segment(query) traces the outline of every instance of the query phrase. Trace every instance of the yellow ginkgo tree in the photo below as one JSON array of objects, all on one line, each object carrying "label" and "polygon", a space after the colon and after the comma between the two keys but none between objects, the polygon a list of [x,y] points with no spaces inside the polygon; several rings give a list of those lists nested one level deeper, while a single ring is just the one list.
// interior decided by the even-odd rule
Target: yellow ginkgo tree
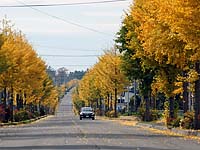
[{"label": "yellow ginkgo tree", "polygon": [[[176,90],[177,82],[180,78],[184,72],[188,73],[188,78],[193,77],[189,73],[194,71],[190,71],[191,69],[196,70],[195,83],[195,129],[200,128],[200,120],[197,118],[200,118],[199,109],[200,98],[199,91],[199,79],[198,75],[200,72],[199,66],[200,46],[200,33],[199,35],[200,27],[200,20],[198,19],[200,14],[199,8],[200,6],[200,1],[196,0],[188,0],[184,1],[178,0],[169,1],[161,0],[135,0],[133,6],[132,4],[130,13],[133,19],[137,24],[137,28],[133,31],[128,32],[136,32],[142,48],[136,50],[136,56],[148,61],[149,65],[155,66],[157,69],[156,73],[155,81],[154,85],[159,85],[164,88],[158,88],[159,90],[162,89],[166,96],[169,98],[170,104],[173,104],[173,98],[177,92],[182,90]],[[170,105],[170,118],[174,117],[172,106],[174,105]],[[162,80],[164,82],[159,82]]]},{"label": "yellow ginkgo tree", "polygon": [[[49,78],[46,72],[46,66],[44,61],[38,56],[33,48],[26,39],[24,35],[19,31],[13,29],[13,26],[10,26],[8,21],[2,20],[3,26],[0,32],[1,32],[0,56],[1,58],[0,63],[3,67],[1,68],[0,75],[0,90],[4,92],[3,101],[4,108],[11,111],[6,113],[11,115],[10,119],[12,122],[13,118],[13,105],[16,105],[17,110],[24,109],[29,109],[28,111],[34,112],[35,109],[31,108],[38,108],[46,106],[46,109],[55,108],[55,104],[57,103],[58,99],[56,98],[57,94],[55,94],[55,88]],[[7,98],[8,93],[10,98],[10,102],[7,106],[8,99]],[[50,94],[54,96],[50,99]],[[52,100],[52,102],[49,101]]]},{"label": "yellow ginkgo tree", "polygon": [[[187,0],[183,1],[179,0],[176,0],[172,1],[162,1],[162,6],[160,7],[158,16],[159,20],[162,20],[165,24],[169,26],[172,34],[174,36],[180,41],[183,43],[181,51],[177,52],[175,55],[180,57],[176,59],[178,65],[178,61],[187,67],[196,71],[196,75],[195,77],[189,74],[190,72],[192,73],[193,71],[189,71],[188,74],[188,78],[190,77],[194,78],[190,80],[196,79],[195,80],[195,96],[194,109],[195,113],[194,122],[194,128],[196,129],[200,129],[200,75],[199,77],[200,71],[200,18],[199,20],[200,12],[200,1],[198,0]],[[158,0],[157,3],[161,3],[161,0]]]},{"label": "yellow ginkgo tree", "polygon": [[109,51],[105,52],[105,54],[100,57],[99,58],[99,62],[94,65],[85,75],[81,81],[80,81],[78,89],[79,90],[78,94],[80,99],[84,100],[86,105],[91,105],[95,103],[96,105],[100,107],[100,114],[101,112],[101,108],[103,103],[105,105],[107,110],[114,110],[114,114],[113,114],[116,118],[117,114],[117,96],[123,92],[124,88],[127,84],[128,83],[126,78],[124,74],[121,70],[120,68],[121,62],[120,56],[118,55],[114,49]]}]

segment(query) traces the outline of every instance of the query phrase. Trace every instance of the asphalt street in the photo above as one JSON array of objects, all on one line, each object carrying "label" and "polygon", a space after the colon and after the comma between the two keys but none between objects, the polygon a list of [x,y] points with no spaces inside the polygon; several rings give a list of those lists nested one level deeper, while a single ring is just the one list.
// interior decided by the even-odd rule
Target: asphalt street
[{"label": "asphalt street", "polygon": [[0,150],[64,150],[68,149],[85,150],[91,149],[92,150],[100,149],[105,150],[200,150],[200,143],[194,140],[185,139],[181,137],[175,136],[170,136],[154,133],[139,127],[135,126],[128,126],[122,125],[116,122],[107,120],[91,120],[89,119],[79,120],[79,116],[75,116],[72,111],[72,105],[71,98],[69,92],[62,100],[56,115],[47,118],[28,125],[13,126],[5,127],[0,127]]}]

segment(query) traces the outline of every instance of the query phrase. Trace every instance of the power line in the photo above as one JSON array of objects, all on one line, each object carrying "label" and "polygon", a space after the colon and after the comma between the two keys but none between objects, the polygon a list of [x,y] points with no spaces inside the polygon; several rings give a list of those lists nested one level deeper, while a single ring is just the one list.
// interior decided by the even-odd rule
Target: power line
[{"label": "power line", "polygon": [[59,50],[72,51],[86,51],[84,52],[88,51],[97,52],[95,51],[101,52],[97,50],[87,49],[76,49],[72,48],[68,49],[61,47],[56,47],[52,46],[54,47],[50,46],[42,45],[37,44],[36,46],[43,48],[54,49]]},{"label": "power line", "polygon": [[83,67],[87,66],[85,67],[90,66],[94,66],[92,64],[90,65],[51,65],[53,66],[60,67],[58,66],[63,66],[76,67],[76,66],[79,67]]},{"label": "power line", "polygon": [[38,56],[47,57],[98,57],[102,55],[49,55],[45,54],[41,54]]},{"label": "power line", "polygon": [[74,26],[76,26],[80,28],[81,28],[94,32],[105,35],[110,37],[114,35],[112,35],[101,31],[88,27],[84,26],[74,22],[69,21],[60,17],[53,15],[41,10],[31,6],[29,6],[23,2],[18,0],[14,0],[16,1],[23,4],[28,7],[42,14],[46,15],[50,17],[61,21],[65,23],[70,24]]},{"label": "power line", "polygon": [[67,3],[51,4],[31,4],[15,5],[0,5],[0,7],[5,7],[9,8],[16,7],[22,7],[20,8],[27,7],[49,7],[62,6],[66,6],[81,5],[85,5],[98,4],[113,3],[120,2],[124,2],[129,0],[105,0],[107,1],[103,0],[105,1],[101,1],[85,2],[71,3]]}]

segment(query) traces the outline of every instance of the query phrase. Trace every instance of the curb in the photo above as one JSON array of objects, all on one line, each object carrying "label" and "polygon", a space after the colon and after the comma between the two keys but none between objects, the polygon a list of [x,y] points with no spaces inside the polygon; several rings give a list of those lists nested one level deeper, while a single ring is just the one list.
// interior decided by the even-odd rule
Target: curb
[{"label": "curb", "polygon": [[140,127],[144,127],[156,129],[161,130],[170,131],[176,134],[179,134],[185,136],[193,136],[200,137],[200,131],[194,130],[186,130],[175,128],[170,129],[164,126],[155,125],[151,124],[139,123],[135,124]]},{"label": "curb", "polygon": [[[145,123],[141,122],[138,122],[137,121],[136,126],[141,127],[143,127],[155,129],[162,131],[170,131],[170,132],[184,136],[191,136],[200,137],[200,131],[194,130],[188,130],[184,129],[172,128],[170,129],[163,125],[158,125]],[[116,118],[118,119],[114,118],[116,119],[110,118],[104,118],[98,117],[98,119],[112,120],[117,121],[121,120],[124,121],[136,121],[138,120],[133,120],[129,118],[130,119],[124,118]]]},{"label": "curb", "polygon": [[21,121],[19,122],[14,122],[4,123],[0,123],[0,127],[3,127],[13,125],[18,125],[29,124],[38,120],[48,117],[48,115],[43,115],[45,116],[41,116],[33,119]]},{"label": "curb", "polygon": [[174,128],[170,129],[173,130],[171,131],[182,135],[189,136],[193,136],[200,137],[200,132],[195,130],[182,130]]}]

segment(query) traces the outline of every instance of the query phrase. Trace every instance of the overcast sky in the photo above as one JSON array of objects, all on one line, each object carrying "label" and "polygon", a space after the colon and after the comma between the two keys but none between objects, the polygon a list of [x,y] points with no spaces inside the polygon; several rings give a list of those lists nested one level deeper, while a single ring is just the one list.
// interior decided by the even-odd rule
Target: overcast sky
[{"label": "overcast sky", "polygon": [[[98,61],[97,56],[103,54],[103,50],[108,49],[113,46],[113,41],[116,33],[119,29],[124,15],[124,11],[128,10],[132,0],[128,0],[123,2],[81,5],[53,6],[55,7],[40,7],[10,8],[6,7],[0,8],[0,20],[2,20],[5,16],[15,24],[15,27],[23,32],[38,54],[40,56],[46,61],[46,63],[55,69],[62,67],[66,67],[69,71],[80,70],[85,70],[93,65]],[[0,6],[11,5],[36,4],[75,3],[104,1],[108,0],[0,0]],[[66,57],[60,57],[55,55],[61,55]],[[90,31],[94,29],[96,32]]]}]

